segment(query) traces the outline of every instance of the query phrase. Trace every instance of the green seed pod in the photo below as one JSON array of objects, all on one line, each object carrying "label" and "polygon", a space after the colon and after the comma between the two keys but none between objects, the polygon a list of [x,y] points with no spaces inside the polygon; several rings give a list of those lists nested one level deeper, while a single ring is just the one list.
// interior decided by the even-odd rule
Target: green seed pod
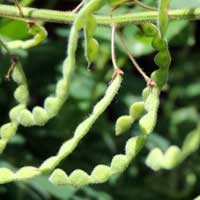
[{"label": "green seed pod", "polygon": [[150,134],[153,130],[155,126],[156,122],[156,114],[153,112],[149,112],[149,113],[142,117],[139,122],[141,131],[145,134]]},{"label": "green seed pod", "polygon": [[64,100],[65,100],[66,96],[65,98],[65,91],[69,89],[68,88],[67,80],[63,79],[64,80],[61,80],[57,83],[56,88],[56,97],[60,99],[60,98]]},{"label": "green seed pod", "polygon": [[0,168],[0,176],[1,174],[0,179],[0,184],[4,184],[10,182],[14,180],[14,173],[10,170],[6,168]]},{"label": "green seed pod", "polygon": [[160,31],[162,36],[164,36],[164,35],[166,32],[168,25],[168,12],[169,4],[169,0],[160,0],[159,7],[159,12],[158,23]]},{"label": "green seed pod", "polygon": [[146,100],[149,95],[151,91],[148,87],[147,87],[143,89],[142,94],[144,101],[146,101]]},{"label": "green seed pod", "polygon": [[128,159],[126,156],[127,155],[120,154],[115,156],[114,156],[111,163],[111,170],[113,174],[122,172],[123,171],[127,168],[128,164],[129,164]]},{"label": "green seed pod", "polygon": [[182,158],[181,155],[181,150],[176,146],[171,146],[166,152],[164,156],[163,163],[163,167],[166,169],[170,169],[176,166]]},{"label": "green seed pod", "polygon": [[8,141],[8,139],[0,139],[0,153],[2,153],[5,148]]},{"label": "green seed pod", "polygon": [[133,121],[132,117],[127,115],[128,116],[122,116],[118,118],[116,124],[115,129],[116,135],[119,135],[128,130],[131,126],[133,122]]},{"label": "green seed pod", "polygon": [[74,170],[70,175],[69,178],[70,182],[73,186],[80,187],[84,185],[87,185],[88,184],[90,180],[90,176],[85,172],[83,170],[77,169],[78,170]]},{"label": "green seed pod", "polygon": [[51,118],[53,117],[58,114],[57,113],[59,110],[60,106],[60,102],[58,98],[54,97],[50,97],[46,98],[46,99],[44,103],[44,108],[46,111],[50,119]]},{"label": "green seed pod", "polygon": [[132,118],[133,119],[137,119],[144,114],[144,102],[135,102],[137,103],[133,103],[130,108],[129,113],[129,114]]},{"label": "green seed pod", "polygon": [[65,185],[69,183],[70,181],[69,182],[69,177],[67,175],[64,171],[60,169],[56,169],[56,171],[55,169],[49,178],[49,181],[54,184],[57,185]]},{"label": "green seed pod", "polygon": [[169,68],[169,67],[171,63],[171,58],[168,50],[162,50],[158,53],[157,53],[154,59],[155,64],[161,68]]},{"label": "green seed pod", "polygon": [[88,43],[86,57],[89,63],[93,62],[97,57],[99,48],[99,44],[98,44],[97,40],[92,38],[93,39],[90,39]]},{"label": "green seed pod", "polygon": [[137,153],[137,145],[139,137],[133,137],[129,139],[126,144],[125,151],[127,156],[130,157],[135,157],[135,156]]},{"label": "green seed pod", "polygon": [[18,123],[22,124],[23,126],[28,127],[32,126],[34,124],[34,120],[31,112],[27,110],[22,110],[19,114],[19,116],[17,118]]},{"label": "green seed pod", "polygon": [[154,24],[150,23],[144,23],[141,25],[142,29],[142,30],[146,36],[151,37],[156,37],[159,33],[158,29],[157,28]]},{"label": "green seed pod", "polygon": [[12,79],[18,84],[23,84],[24,82],[24,75],[21,65],[18,64],[17,67],[14,68],[12,74]]},{"label": "green seed pod", "polygon": [[27,102],[29,94],[27,89],[26,85],[22,85],[20,86],[15,90],[14,95],[15,98],[19,103],[24,104]]},{"label": "green seed pod", "polygon": [[157,36],[153,38],[152,43],[152,47],[156,50],[161,51],[162,50],[166,50],[168,48],[167,41],[162,38],[161,37],[159,34]]},{"label": "green seed pod", "polygon": [[59,152],[58,153],[59,156],[62,157],[71,152],[71,151],[77,143],[75,139],[73,138],[67,141],[63,144],[62,145],[60,148]]},{"label": "green seed pod", "polygon": [[151,78],[154,80],[155,80],[157,87],[161,89],[165,84],[167,82],[168,78],[168,69],[160,69],[155,71],[151,74]]},{"label": "green seed pod", "polygon": [[87,14],[87,19],[85,25],[85,30],[84,28],[86,38],[92,38],[95,32],[96,28],[96,20],[94,16],[94,15],[89,14],[88,16]]},{"label": "green seed pod", "polygon": [[91,174],[91,183],[102,183],[108,180],[108,179],[111,175],[111,170],[108,166],[104,165],[97,165],[93,170]]},{"label": "green seed pod", "polygon": [[19,171],[18,170],[14,176],[15,178],[15,180],[23,180],[30,179],[36,176],[39,176],[41,174],[38,168],[32,167],[33,166],[29,166],[21,168]]},{"label": "green seed pod", "polygon": [[41,172],[46,173],[52,170],[57,163],[58,158],[56,157],[58,156],[53,156],[51,157],[50,157],[43,162],[39,168]]},{"label": "green seed pod", "polygon": [[35,107],[34,108],[32,113],[34,120],[35,124],[39,126],[41,126],[45,125],[49,118],[48,119],[48,115],[46,111],[47,110],[45,110],[41,107],[37,106]]},{"label": "green seed pod", "polygon": [[161,169],[162,168],[163,158],[164,156],[161,150],[157,148],[156,148],[152,150],[148,156],[146,160],[146,165],[148,166],[155,171],[157,171]]},{"label": "green seed pod", "polygon": [[10,121],[16,121],[17,117],[18,117],[20,112],[25,109],[25,106],[23,105],[20,105],[16,106],[10,110],[9,115],[10,119],[12,120]]},{"label": "green seed pod", "polygon": [[0,132],[1,138],[6,139],[8,139],[14,136],[16,132],[17,128],[17,124],[13,122],[14,123],[8,123],[4,125],[0,128]]}]

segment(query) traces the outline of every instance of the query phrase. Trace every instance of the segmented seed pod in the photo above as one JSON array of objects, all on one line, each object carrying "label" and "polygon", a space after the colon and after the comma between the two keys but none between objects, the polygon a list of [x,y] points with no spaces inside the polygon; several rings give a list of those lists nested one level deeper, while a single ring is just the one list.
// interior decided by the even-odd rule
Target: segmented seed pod
[{"label": "segmented seed pod", "polygon": [[9,113],[10,118],[10,122],[5,124],[0,127],[0,138],[1,136],[0,143],[0,153],[2,153],[10,139],[16,134],[18,127],[19,124],[18,123],[16,120],[17,117],[22,110],[25,109],[26,105],[28,101],[29,95],[28,88],[25,75],[23,71],[23,69],[20,62],[17,62],[13,71],[12,75],[12,79],[16,82],[18,86],[15,91],[14,94],[14,96],[18,104],[18,105],[12,108]]},{"label": "segmented seed pod", "polygon": [[95,34],[96,26],[96,21],[94,16],[90,14],[91,15],[87,15],[86,22],[84,27],[85,49],[85,56],[89,64],[93,62],[96,58],[98,54],[98,50],[99,46],[97,40],[93,38],[94,32]]},{"label": "segmented seed pod", "polygon": [[146,165],[150,167],[152,170],[156,171],[162,169],[166,169],[168,170],[173,168],[177,166],[185,160],[188,156],[199,148],[200,142],[200,129],[198,126],[197,128],[189,133],[186,137],[184,141],[181,149],[178,147],[174,145],[170,146],[164,153],[159,148],[155,148],[151,150],[147,157],[146,161]]}]

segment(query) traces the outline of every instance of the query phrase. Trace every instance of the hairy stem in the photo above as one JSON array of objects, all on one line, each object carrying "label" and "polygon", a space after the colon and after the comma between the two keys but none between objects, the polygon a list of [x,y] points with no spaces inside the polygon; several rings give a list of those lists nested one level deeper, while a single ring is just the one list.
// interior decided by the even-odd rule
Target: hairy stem
[{"label": "hairy stem", "polygon": [[[66,23],[73,22],[75,18],[76,14],[71,12],[66,12],[49,10],[32,8],[28,8],[22,7],[23,13],[25,18],[37,20],[41,20],[45,22]],[[104,16],[100,15],[96,16],[97,24],[107,25],[111,26],[110,25],[114,23],[117,24],[122,24],[134,22],[156,21],[158,15],[157,11],[149,11],[145,12],[142,12],[126,14],[114,16],[111,17],[109,14]],[[170,10],[168,14],[170,19],[175,20],[185,19],[190,20],[200,19],[200,8],[197,8],[193,9],[182,9]],[[6,17],[7,16],[20,17],[19,14],[17,7],[0,4],[0,16]]]}]

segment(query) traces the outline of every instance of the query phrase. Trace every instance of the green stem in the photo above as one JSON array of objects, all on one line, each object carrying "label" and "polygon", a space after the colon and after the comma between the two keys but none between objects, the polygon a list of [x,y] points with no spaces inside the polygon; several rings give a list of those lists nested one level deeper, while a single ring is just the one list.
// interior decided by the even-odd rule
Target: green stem
[{"label": "green stem", "polygon": [[[22,7],[23,13],[26,18],[30,19],[41,20],[46,22],[65,23],[73,22],[75,18],[76,14],[71,12],[56,11],[50,10],[32,8],[28,8]],[[156,21],[157,17],[157,11],[145,11],[147,12],[142,12],[126,14],[114,16],[111,17],[109,14],[104,16],[100,15],[96,15],[96,19],[98,24],[105,25],[109,25],[109,27],[112,23],[119,24],[124,24],[134,22],[155,21]],[[193,9],[182,9],[170,10],[168,14],[169,14],[169,18],[173,20],[178,20],[182,19],[193,20],[200,19],[200,8],[197,8]],[[0,16],[7,17],[5,16],[12,17],[20,17],[19,14],[18,9],[14,6],[12,6],[0,4]]]}]

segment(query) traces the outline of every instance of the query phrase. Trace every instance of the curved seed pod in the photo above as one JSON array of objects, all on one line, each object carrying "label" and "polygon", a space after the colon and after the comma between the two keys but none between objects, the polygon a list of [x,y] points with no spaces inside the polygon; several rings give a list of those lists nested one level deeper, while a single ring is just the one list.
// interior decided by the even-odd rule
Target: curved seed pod
[{"label": "curved seed pod", "polygon": [[98,45],[99,47],[97,40],[96,41],[93,37],[94,32],[95,34],[96,26],[96,21],[93,15],[89,14],[91,15],[87,15],[86,21],[84,29],[85,41],[85,56],[89,64],[93,62],[96,58],[98,54]]},{"label": "curved seed pod", "polygon": [[159,30],[158,29],[154,24],[150,23],[144,23],[141,25],[142,29],[142,30],[146,36],[151,37],[155,37],[159,35]]},{"label": "curved seed pod", "polygon": [[[110,166],[102,165],[97,165],[92,171],[90,175],[89,175],[85,172],[81,170],[76,170],[73,172],[68,176],[63,170],[59,169],[54,170],[49,179],[50,182],[57,185],[65,185],[67,184],[72,185],[78,187],[89,184],[94,184],[106,182],[112,175],[123,172],[125,170],[132,160],[137,154],[141,148],[144,142],[145,138],[145,136],[140,136],[131,138],[127,141],[126,148],[126,154],[122,154],[116,155],[113,158]],[[75,172],[79,175],[78,177],[72,174]]]},{"label": "curved seed pod", "polygon": [[[123,172],[138,153],[141,149],[143,145],[148,133],[152,130],[155,125],[155,121],[157,117],[157,114],[159,102],[159,92],[157,88],[152,88],[154,89],[148,92],[146,88],[143,92],[144,96],[144,101],[143,105],[142,102],[134,103],[133,106],[139,110],[140,115],[145,108],[147,113],[141,118],[140,122],[140,126],[143,133],[141,136],[134,137],[129,139],[126,144],[125,150],[125,154],[119,154],[114,156],[111,162],[110,166],[102,165],[97,165],[93,170],[89,176],[86,172],[80,170],[76,170],[68,176],[63,170],[59,169],[55,169],[49,178],[49,181],[57,185],[70,184],[79,187],[84,185],[98,183],[102,183],[106,181],[114,174]],[[151,113],[154,113],[153,122],[150,123],[152,124],[147,126],[143,119]],[[81,175],[78,177],[72,176],[74,172]],[[134,114],[133,116],[141,116],[137,115],[132,111]],[[122,116],[126,118],[131,116]],[[119,121],[116,123],[119,123],[120,119]]]},{"label": "curved seed pod", "polygon": [[[50,119],[57,115],[59,111],[64,103],[68,95],[71,78],[72,74],[74,70],[75,60],[75,55],[77,47],[78,37],[78,31],[85,26],[85,20],[88,16],[92,16],[92,13],[107,2],[104,0],[97,0],[89,2],[81,9],[79,13],[76,17],[72,26],[69,39],[67,52],[67,56],[63,63],[63,76],[61,80],[57,82],[55,95],[50,96],[45,99],[43,107],[37,106],[31,111],[24,109],[19,114],[15,120],[20,124],[24,126],[35,126],[33,125],[41,126],[45,125]],[[35,33],[43,27],[36,26],[32,28],[32,32]],[[92,47],[95,42],[92,39]],[[89,36],[92,33],[89,31]],[[43,38],[41,37],[38,36],[38,38]]]},{"label": "curved seed pod", "polygon": [[161,35],[162,35],[163,38],[165,34],[168,26],[168,12],[169,4],[169,0],[160,0],[159,5],[159,12],[158,23]]},{"label": "curved seed pod", "polygon": [[[52,157],[42,164],[40,168],[30,167],[24,167],[13,173],[10,169],[0,168],[0,183],[5,183],[10,182],[16,180],[24,180],[32,178],[39,175],[44,172],[45,166],[51,170],[56,166],[55,162],[58,164],[67,154],[71,153],[78,143],[84,136],[89,130],[93,124],[111,102],[116,94],[120,86],[122,80],[121,75],[117,75],[117,77],[113,80],[111,85],[108,88],[105,94],[104,98],[101,99],[94,108],[93,112],[89,118],[82,123],[77,128],[75,132],[74,137],[65,144],[61,146],[57,156]],[[64,60],[63,76],[66,84],[59,84],[59,89],[64,89],[68,88],[73,67],[75,60],[75,53],[77,44],[78,34],[78,27],[83,26],[82,20],[83,20],[82,16],[89,13],[102,6],[105,2],[102,0],[97,0],[90,2],[84,6],[80,13],[75,20],[74,24],[71,30],[69,41],[68,52],[68,57]],[[34,115],[27,110],[18,106],[17,108],[12,110],[10,114],[14,121],[18,118],[25,118],[27,114],[29,119],[27,121],[24,119],[23,120],[28,127],[32,122],[30,121],[33,120],[37,113],[42,112],[43,114],[39,121],[41,125],[43,120],[47,121],[46,116],[41,107],[36,107],[34,110]],[[85,183],[81,181],[83,180],[77,181],[77,175],[85,179],[87,175],[83,172],[79,170],[74,172],[70,175],[71,183],[75,185],[82,185]],[[56,101],[52,96],[46,106],[48,108],[46,112],[49,111],[50,115],[55,115],[51,112],[56,108],[52,108],[51,101]],[[14,71],[13,75],[15,80],[19,83],[24,80],[20,72],[15,73]],[[61,92],[57,88],[57,92],[59,100],[63,102],[65,98],[66,94]],[[0,147],[4,146],[6,139],[5,139],[0,142]],[[67,144],[71,144],[70,148],[69,150],[69,146],[64,146]],[[48,166],[52,164],[52,168]],[[62,88],[62,85],[67,88]],[[16,78],[16,74],[19,75]]]},{"label": "curved seed pod", "polygon": [[158,89],[154,87],[146,98],[145,103],[145,110],[148,112],[140,119],[139,124],[141,129],[144,134],[148,134],[152,132],[155,126],[157,118],[157,114],[159,105],[159,95],[160,93]]},{"label": "curved seed pod", "polygon": [[129,115],[125,115],[118,118],[116,122],[115,129],[115,134],[118,135],[122,134],[123,133],[129,129],[134,122],[136,120],[144,114],[144,102],[137,102],[132,104],[129,111]]},{"label": "curved seed pod", "polygon": [[16,100],[18,103],[18,105],[11,109],[9,113],[10,118],[10,122],[5,124],[0,127],[0,138],[1,136],[0,143],[0,153],[2,153],[7,144],[11,137],[13,137],[16,133],[18,128],[18,124],[16,120],[17,117],[22,110],[25,109],[26,105],[28,101],[29,95],[28,88],[25,75],[23,71],[23,69],[20,62],[17,62],[12,74],[12,78],[18,85],[14,93],[14,96]]},{"label": "curved seed pod", "polygon": [[151,74],[151,78],[156,82],[157,87],[161,89],[165,84],[167,81],[168,77],[168,73],[171,62],[171,57],[168,49],[168,45],[167,42],[164,37],[166,31],[168,26],[168,14],[169,0],[160,0],[159,10],[158,21],[158,25],[159,29],[154,25],[150,23],[145,23],[141,24],[142,29],[145,35],[149,37],[153,37],[152,42],[152,46],[154,49],[159,51],[156,55],[154,59],[155,64],[160,68]]},{"label": "curved seed pod", "polygon": [[[112,82],[108,88],[106,92],[104,97],[97,103],[92,112],[90,116],[79,125],[75,131],[73,138],[65,142],[60,148],[56,156],[53,156],[44,161],[39,168],[36,168],[31,166],[23,167],[16,172],[14,174],[11,170],[7,169],[7,172],[4,168],[0,168],[0,180],[0,184],[10,182],[16,180],[26,180],[42,174],[52,170],[66,157],[75,149],[79,142],[88,132],[94,123],[105,110],[109,105],[119,90],[122,79],[119,74]],[[63,176],[63,172],[59,170],[55,171],[56,177],[52,178],[57,184],[71,184],[77,186],[81,186],[90,182],[89,176],[81,170],[77,170],[73,172],[69,177]],[[101,110],[98,109],[98,113],[94,111],[96,106],[101,107]],[[98,172],[99,168],[97,168],[94,174]],[[2,174],[1,175],[1,171],[5,173],[7,175]],[[64,179],[60,180],[61,175]]]},{"label": "curved seed pod", "polygon": [[133,121],[132,117],[127,115],[128,116],[122,116],[118,118],[116,124],[115,129],[116,135],[119,135],[128,130],[131,126],[134,120]]},{"label": "curved seed pod", "polygon": [[47,36],[47,32],[44,27],[40,25],[37,23],[33,24],[35,25],[29,26],[29,30],[30,34],[31,34],[35,37],[31,39],[25,41],[19,40],[12,41],[7,43],[8,48],[11,49],[16,49],[20,48],[22,49],[26,49],[36,46],[45,40]]},{"label": "curved seed pod", "polygon": [[122,79],[120,75],[118,75],[113,81],[111,85],[108,88],[106,92],[104,97],[97,103],[93,109],[93,110],[89,117],[79,124],[74,133],[74,137],[64,143],[63,144],[56,155],[46,160],[41,164],[40,169],[41,171],[46,172],[51,170],[57,166],[59,162],[60,162],[73,151],[78,144],[81,139],[86,135],[92,126],[99,117],[105,110],[111,102],[114,97],[119,89]]},{"label": "curved seed pod", "polygon": [[164,154],[158,147],[152,150],[151,150],[146,160],[146,165],[148,166],[155,171],[162,169],[171,169],[177,166],[178,165],[186,159],[187,157],[198,149],[200,144],[200,129],[198,126],[198,128],[190,132],[185,139],[183,143],[183,145],[181,149],[178,147],[173,145],[168,148]]}]

